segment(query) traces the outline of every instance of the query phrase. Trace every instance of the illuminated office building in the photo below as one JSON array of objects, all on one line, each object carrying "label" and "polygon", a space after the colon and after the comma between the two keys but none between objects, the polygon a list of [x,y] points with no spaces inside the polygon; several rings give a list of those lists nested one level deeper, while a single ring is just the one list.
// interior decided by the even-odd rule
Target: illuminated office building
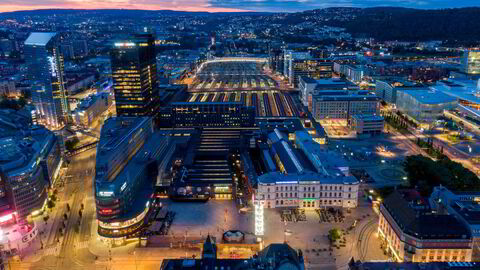
[{"label": "illuminated office building", "polygon": [[476,49],[478,50],[465,50],[464,53],[462,61],[463,69],[464,73],[475,75],[480,74],[480,49]]},{"label": "illuminated office building", "polygon": [[158,100],[159,96],[157,84],[157,71],[155,53],[155,45],[153,36],[149,34],[134,35],[131,39],[114,42],[111,54],[111,58],[113,85],[115,94],[117,116],[143,116],[152,115],[156,112],[159,103]]},{"label": "illuminated office building", "polygon": [[151,209],[149,200],[153,192],[153,185],[158,173],[158,169],[169,150],[170,137],[162,134],[153,132],[152,119],[148,117],[117,117],[106,120],[101,131],[100,140],[97,146],[95,185],[96,215],[98,222],[98,233],[104,240],[115,239],[120,242],[127,238],[137,236],[147,223],[150,209]]},{"label": "illuminated office building", "polygon": [[68,121],[69,115],[69,109],[67,95],[65,88],[64,77],[64,67],[63,58],[58,49],[56,43],[57,33],[46,33],[34,32],[25,40],[25,59],[27,64],[28,78],[32,84],[32,101],[35,107],[39,122],[53,129],[59,129],[65,125]]},{"label": "illuminated office building", "polygon": [[299,81],[299,76],[305,76],[310,77],[314,79],[331,78],[333,73],[333,62],[328,59],[322,59],[312,58],[309,52],[302,52],[284,51],[284,76],[288,77],[289,84],[295,86],[293,87],[298,87]]}]

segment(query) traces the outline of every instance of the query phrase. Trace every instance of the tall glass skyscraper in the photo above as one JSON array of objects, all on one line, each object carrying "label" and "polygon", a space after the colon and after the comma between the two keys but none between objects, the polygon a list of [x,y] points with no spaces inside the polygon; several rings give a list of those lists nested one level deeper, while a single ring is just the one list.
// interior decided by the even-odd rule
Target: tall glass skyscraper
[{"label": "tall glass skyscraper", "polygon": [[138,34],[129,39],[115,42],[111,53],[111,60],[113,84],[115,96],[117,116],[144,116],[156,114],[159,104],[159,95],[157,83],[157,73],[154,37],[150,34]]},{"label": "tall glass skyscraper", "polygon": [[32,100],[35,107],[39,122],[45,125],[51,129],[60,129],[68,122],[69,116],[69,109],[67,95],[64,80],[64,67],[63,58],[59,51],[56,42],[57,33],[37,32],[32,32],[25,42],[25,58],[28,70],[28,78],[32,84]]}]

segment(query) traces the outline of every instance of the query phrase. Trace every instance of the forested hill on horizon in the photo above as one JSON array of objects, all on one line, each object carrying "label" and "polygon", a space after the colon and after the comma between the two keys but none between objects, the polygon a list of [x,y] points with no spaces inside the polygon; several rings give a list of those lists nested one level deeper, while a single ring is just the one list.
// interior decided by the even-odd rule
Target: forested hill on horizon
[{"label": "forested hill on horizon", "polygon": [[[299,24],[310,24],[312,28],[322,26],[331,26],[344,28],[355,37],[370,37],[381,40],[421,41],[436,40],[469,41],[480,41],[480,7],[473,7],[449,9],[414,9],[395,7],[356,8],[342,7],[337,7],[290,13],[246,12],[222,13],[194,12],[163,10],[154,11],[150,10],[127,10],[121,9],[93,10],[54,9],[19,11],[0,13],[0,19],[42,16],[82,14],[85,18],[97,17],[104,18],[121,16],[125,18],[149,18],[157,16],[205,16],[218,17],[219,21],[224,20],[226,16],[230,17],[245,16],[260,16],[259,21],[266,23],[286,25],[290,28]],[[211,23],[213,31],[216,24]]]}]

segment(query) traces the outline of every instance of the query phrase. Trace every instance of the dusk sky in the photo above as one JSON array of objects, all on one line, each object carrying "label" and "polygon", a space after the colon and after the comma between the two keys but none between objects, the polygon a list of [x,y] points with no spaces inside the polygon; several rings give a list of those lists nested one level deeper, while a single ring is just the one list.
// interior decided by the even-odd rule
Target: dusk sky
[{"label": "dusk sky", "polygon": [[0,0],[0,12],[18,10],[57,8],[97,9],[104,8],[147,9],[154,10],[166,9],[192,11],[209,11],[213,12],[228,11],[277,11],[290,12],[337,6],[369,7],[374,6],[396,6],[427,9],[463,7],[470,6],[480,6],[480,0]]}]

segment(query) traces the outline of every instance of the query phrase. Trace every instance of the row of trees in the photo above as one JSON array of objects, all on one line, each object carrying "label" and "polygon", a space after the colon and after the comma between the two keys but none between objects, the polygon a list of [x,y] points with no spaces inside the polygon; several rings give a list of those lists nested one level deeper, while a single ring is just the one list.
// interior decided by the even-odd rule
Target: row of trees
[{"label": "row of trees", "polygon": [[73,138],[69,140],[65,141],[65,149],[68,151],[72,151],[74,150],[76,145],[79,143],[79,139],[76,137]]},{"label": "row of trees", "polygon": [[480,179],[472,172],[459,163],[451,160],[445,156],[435,161],[427,157],[421,155],[407,156],[404,163],[404,168],[407,173],[410,187],[415,188],[424,196],[428,196],[432,191],[434,186],[442,185],[452,190],[459,191],[471,191],[480,190]]},{"label": "row of trees", "polygon": [[19,110],[23,108],[27,103],[26,97],[22,96],[18,99],[10,98],[5,95],[0,98],[1,99],[0,104],[0,109],[8,109]]},{"label": "row of trees", "polygon": [[443,153],[443,146],[439,147],[438,148],[433,145],[433,138],[427,138],[427,140],[426,141],[422,140],[419,138],[417,138],[416,143],[419,147],[423,148],[430,156],[436,159],[442,159],[446,157]]}]

